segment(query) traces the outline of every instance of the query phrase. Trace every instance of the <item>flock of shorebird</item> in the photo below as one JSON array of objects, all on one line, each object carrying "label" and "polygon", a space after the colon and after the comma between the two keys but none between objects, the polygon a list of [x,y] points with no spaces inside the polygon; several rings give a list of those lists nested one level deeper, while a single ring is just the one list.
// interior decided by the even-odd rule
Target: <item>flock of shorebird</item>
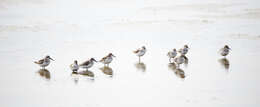
[{"label": "flock of shorebird", "polygon": [[[186,59],[186,56],[184,56],[188,53],[189,47],[187,45],[183,45],[185,46],[177,51],[175,48],[171,51],[167,53],[168,58],[169,56],[169,61],[170,63],[175,63],[179,68],[179,65],[184,63]],[[93,66],[95,62],[98,62],[93,58],[90,59],[80,64],[79,65],[76,59],[73,64],[70,65],[70,67],[73,73],[78,73],[76,72],[80,69],[78,68],[83,68],[87,70]],[[50,64],[51,60],[55,61],[49,56],[46,56],[46,57],[38,61],[33,62],[36,64],[37,64],[44,69]],[[107,66],[107,68],[112,61],[113,61],[113,57],[116,57],[111,53],[108,54],[108,55],[102,58],[99,62],[100,62],[104,64],[104,66]],[[139,57],[139,61],[140,63],[140,58],[145,55],[145,54],[147,50],[145,46],[141,47],[141,48],[134,51],[132,52],[135,54]],[[225,45],[224,47],[220,49],[220,55],[224,56],[224,57],[228,55],[231,49],[230,48],[228,45]],[[180,55],[177,54],[179,53]],[[172,61],[173,58],[173,62]]]}]

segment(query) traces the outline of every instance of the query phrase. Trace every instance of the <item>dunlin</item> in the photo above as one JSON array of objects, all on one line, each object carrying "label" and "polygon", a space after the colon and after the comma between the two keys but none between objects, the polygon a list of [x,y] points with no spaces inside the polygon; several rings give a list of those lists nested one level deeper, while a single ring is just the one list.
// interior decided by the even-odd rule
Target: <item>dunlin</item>
[{"label": "dunlin", "polygon": [[38,61],[33,62],[36,64],[37,64],[44,69],[46,68],[44,67],[46,67],[50,64],[50,60],[53,60],[54,61],[51,57],[47,55],[45,58]]},{"label": "dunlin", "polygon": [[168,52],[167,56],[169,57],[169,61],[171,64],[171,59],[175,57],[176,57],[177,53],[176,49],[173,49],[173,51]]},{"label": "dunlin", "polygon": [[141,57],[145,54],[147,50],[146,49],[144,45],[142,48],[138,49],[135,51],[134,52],[139,58],[139,63],[140,61],[140,57]]},{"label": "dunlin", "polygon": [[184,63],[185,61],[185,56],[184,55],[180,55],[180,56],[175,58],[174,60],[178,67],[179,67],[179,65]]},{"label": "dunlin", "polygon": [[75,60],[73,64],[70,65],[70,69],[74,72],[72,73],[77,73],[77,72],[79,68],[79,66],[77,60]]},{"label": "dunlin", "polygon": [[220,50],[220,54],[223,56],[227,56],[229,53],[231,49],[230,48],[228,45],[225,45],[223,49],[222,47]]},{"label": "dunlin", "polygon": [[88,72],[88,69],[92,67],[94,64],[94,62],[98,62],[93,58],[90,59],[90,60],[83,62],[85,63],[80,64],[80,67],[85,68]]},{"label": "dunlin", "polygon": [[183,55],[187,54],[189,49],[190,48],[186,45],[184,45],[184,47],[178,50],[179,53]]},{"label": "dunlin", "polygon": [[104,65],[105,67],[105,65],[110,66],[108,65],[112,62],[113,58],[114,57],[116,57],[111,53],[108,54],[108,55],[102,58],[99,62],[103,63]]}]

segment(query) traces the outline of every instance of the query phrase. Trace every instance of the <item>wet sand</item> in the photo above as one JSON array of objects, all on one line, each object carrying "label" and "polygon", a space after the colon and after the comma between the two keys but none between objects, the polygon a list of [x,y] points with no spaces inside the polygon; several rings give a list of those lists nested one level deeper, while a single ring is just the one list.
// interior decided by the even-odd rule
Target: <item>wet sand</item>
[{"label": "wet sand", "polygon": [[[126,1],[116,0],[108,1],[102,0],[96,1],[76,0],[72,1],[52,0],[39,0],[35,1],[29,0],[0,0],[0,57],[1,61],[0,90],[0,104],[4,107],[15,107],[19,106],[26,107],[70,107],[74,106],[81,107],[131,107],[136,106],[141,107],[145,106],[154,107],[162,106],[166,107],[179,106],[188,107],[192,106],[199,107],[220,107],[242,106],[259,107],[259,76],[260,34],[260,12],[257,0],[217,0],[211,1],[201,0],[197,1],[187,0],[156,0],[148,1],[130,0]],[[92,57],[99,59],[112,52],[116,57],[107,69],[100,63],[95,64],[88,73],[81,69],[79,74],[72,74],[69,66],[76,58],[80,63]],[[190,45],[190,51],[186,56],[189,61],[178,69],[168,61],[167,52],[175,48],[180,48],[186,44]],[[43,70],[32,62],[45,56],[50,55],[55,61],[48,66],[47,70]],[[134,55],[132,51],[144,45],[148,51],[138,64],[138,57]],[[217,53],[227,43],[232,49],[231,54],[224,59]]]}]

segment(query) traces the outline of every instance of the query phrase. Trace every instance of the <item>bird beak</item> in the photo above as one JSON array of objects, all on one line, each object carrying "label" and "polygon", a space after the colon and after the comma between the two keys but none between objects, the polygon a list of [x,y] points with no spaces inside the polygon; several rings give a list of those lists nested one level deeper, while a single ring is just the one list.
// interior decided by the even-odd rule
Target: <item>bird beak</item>
[{"label": "bird beak", "polygon": [[93,60],[96,62],[97,62],[95,59]]},{"label": "bird beak", "polygon": [[48,59],[52,59],[50,60],[55,61],[51,58]]},{"label": "bird beak", "polygon": [[114,57],[117,57],[113,55],[111,55]]}]

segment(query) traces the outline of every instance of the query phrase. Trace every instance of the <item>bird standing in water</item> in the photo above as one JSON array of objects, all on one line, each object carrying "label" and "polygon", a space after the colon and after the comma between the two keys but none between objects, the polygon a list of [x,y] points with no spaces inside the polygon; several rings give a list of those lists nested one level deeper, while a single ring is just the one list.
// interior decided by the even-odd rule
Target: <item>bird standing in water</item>
[{"label": "bird standing in water", "polygon": [[90,59],[90,60],[83,62],[85,63],[80,64],[80,67],[85,68],[88,72],[88,69],[92,67],[94,64],[94,62],[98,62],[93,58]]},{"label": "bird standing in water", "polygon": [[176,61],[177,67],[179,67],[179,65],[184,63],[185,61],[185,57],[186,56],[182,55],[174,59],[175,63]]},{"label": "bird standing in water", "polygon": [[77,60],[75,60],[73,64],[70,65],[70,67],[73,72],[73,73],[77,73],[77,72],[79,68],[79,66]]},{"label": "bird standing in water", "polygon": [[225,57],[228,55],[231,49],[228,45],[225,45],[224,47],[220,49],[220,54]]},{"label": "bird standing in water", "polygon": [[173,51],[168,52],[167,55],[169,57],[169,61],[171,64],[171,59],[175,57],[176,57],[177,53],[177,50],[175,49],[173,49]]},{"label": "bird standing in water", "polygon": [[108,67],[111,62],[112,62],[113,58],[114,57],[116,57],[111,53],[108,54],[108,55],[102,58],[99,62],[103,63],[105,67],[106,63],[107,65]]},{"label": "bird standing in water", "polygon": [[44,67],[46,67],[50,64],[50,60],[53,60],[54,61],[51,57],[47,55],[45,58],[38,61],[33,62],[36,64],[37,64],[44,69],[46,68]]},{"label": "bird standing in water", "polygon": [[143,47],[134,51],[134,52],[139,58],[139,63],[140,61],[140,57],[141,57],[145,54],[147,50],[146,49],[144,45]]},{"label": "bird standing in water", "polygon": [[187,45],[183,45],[185,46],[177,51],[182,55],[186,55],[188,53],[189,47]]}]

